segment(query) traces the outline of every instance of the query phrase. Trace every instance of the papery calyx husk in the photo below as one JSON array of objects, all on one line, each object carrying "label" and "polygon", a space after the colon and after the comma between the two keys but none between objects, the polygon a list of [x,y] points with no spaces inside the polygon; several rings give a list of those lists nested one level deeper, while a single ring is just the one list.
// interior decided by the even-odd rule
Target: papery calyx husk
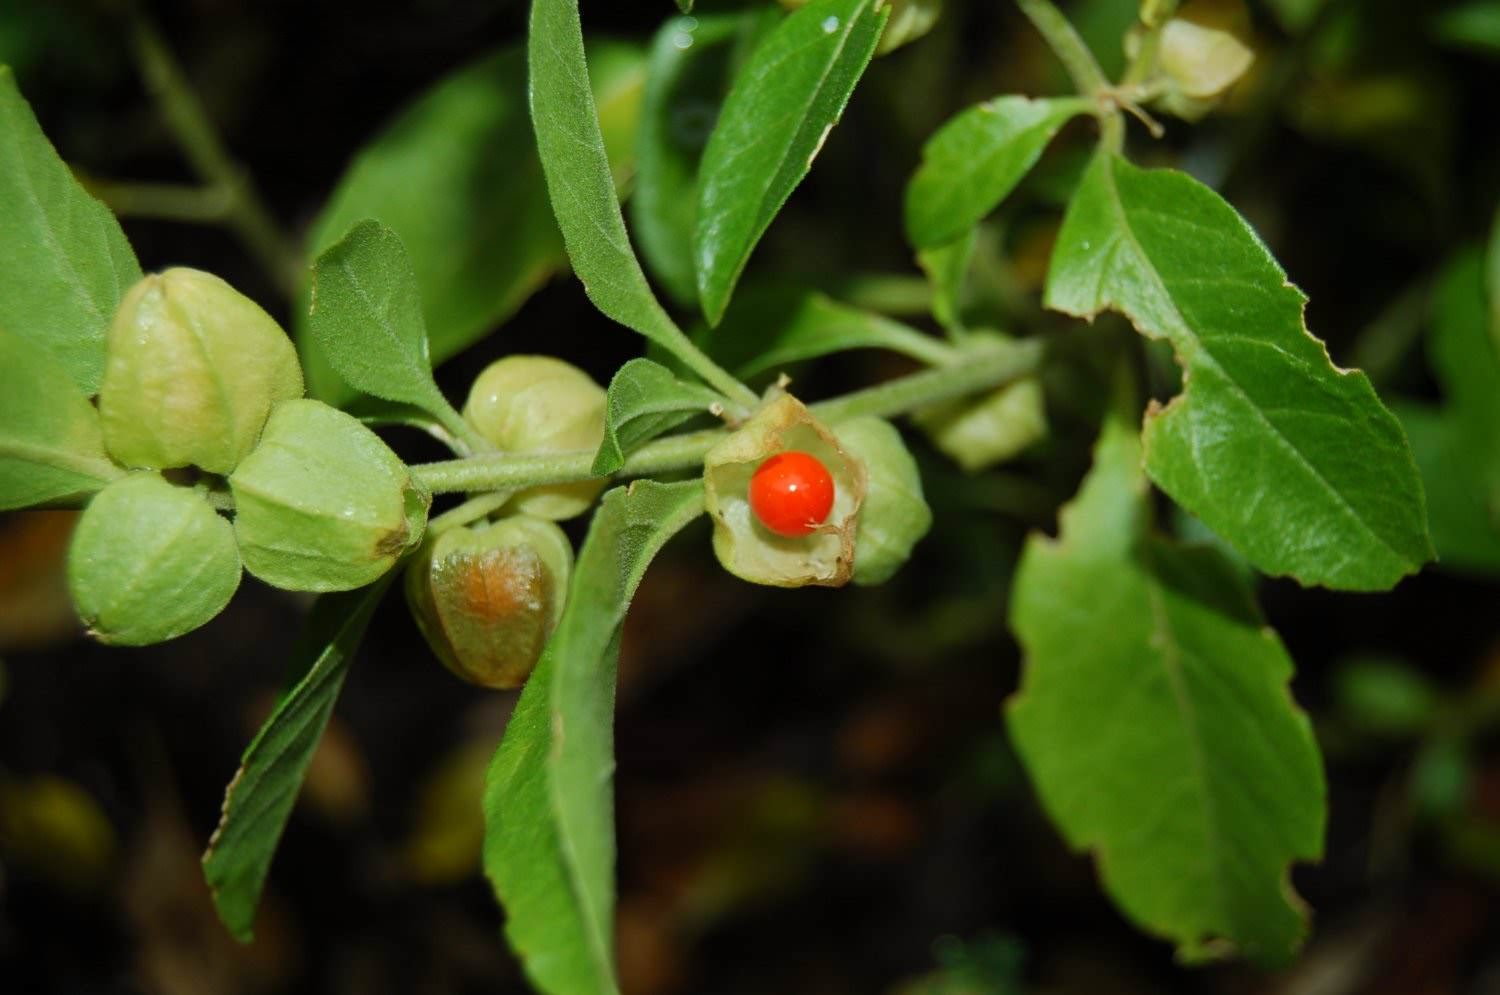
[{"label": "papery calyx husk", "polygon": [[493,522],[451,529],[428,539],[406,570],[406,595],[415,620],[440,661],[458,677],[486,688],[507,689],[521,686],[532,671],[563,612],[574,553],[566,536],[553,522],[528,516],[512,516]]},{"label": "papery calyx husk", "polygon": [[[868,485],[864,465],[842,447],[837,437],[813,417],[801,402],[786,393],[777,393],[738,429],[711,449],[704,458],[705,506],[714,523],[713,545],[720,562],[730,572],[750,582],[782,587],[841,586],[853,577],[857,523]],[[789,450],[807,452],[824,464],[834,481],[835,501],[826,522],[805,537],[785,537],[773,533],[757,521],[748,501],[749,480],[767,457]]]},{"label": "papery calyx husk", "polygon": [[897,429],[887,421],[873,417],[863,417],[840,423],[837,427],[838,442],[865,466],[867,477],[867,491],[859,513],[852,581],[863,586],[879,584],[889,579],[908,559],[914,547],[929,531],[934,517],[925,499],[917,466]]},{"label": "papery calyx husk", "polygon": [[[1235,3],[1222,10],[1209,12],[1211,19],[1170,18],[1159,30],[1156,66],[1164,91],[1152,101],[1153,105],[1184,120],[1197,121],[1214,109],[1234,84],[1248,72],[1255,59],[1255,52],[1230,27],[1245,16],[1243,5]],[[1140,41],[1133,36],[1127,40],[1127,50]]]},{"label": "papery calyx husk", "polygon": [[201,495],[188,488],[175,486],[156,473],[135,473],[111,483],[93,497],[76,526],[68,553],[67,582],[76,609],[93,637],[107,644],[145,645],[169,640],[199,627],[215,617],[230,601],[241,579],[241,564],[232,527]]},{"label": "papery calyx husk", "polygon": [[235,530],[246,569],[266,583],[289,590],[324,591],[355,589],[377,580],[423,537],[431,495],[413,479],[407,467],[378,437],[354,417],[313,399],[286,401],[273,411],[259,444],[229,478],[236,505]]},{"label": "papery calyx husk", "polygon": [[187,268],[174,268],[142,278],[124,296],[108,332],[106,366],[100,389],[99,408],[106,447],[116,461],[128,467],[165,469],[193,465],[217,474],[229,474],[256,443],[271,410],[278,402],[302,396],[303,380],[294,346],[277,322],[247,297],[213,274]]},{"label": "papery calyx husk", "polygon": [[[554,357],[534,355],[512,355],[491,363],[474,381],[462,414],[486,440],[505,453],[543,453],[598,449],[605,432],[606,391],[580,369]],[[607,482],[602,479],[534,487],[518,493],[509,506],[515,512],[555,520],[570,518],[587,511]]]}]

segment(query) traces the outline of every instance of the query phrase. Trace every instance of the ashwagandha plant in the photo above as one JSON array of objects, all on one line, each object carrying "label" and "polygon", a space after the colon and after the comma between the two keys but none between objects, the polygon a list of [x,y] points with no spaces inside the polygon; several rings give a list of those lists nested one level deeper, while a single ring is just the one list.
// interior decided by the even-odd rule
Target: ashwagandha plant
[{"label": "ashwagandha plant", "polygon": [[[1293,864],[1321,856],[1326,804],[1321,760],[1307,720],[1287,692],[1292,660],[1259,614],[1246,570],[1344,591],[1384,591],[1433,558],[1421,480],[1403,429],[1361,372],[1337,368],[1303,321],[1304,298],[1234,207],[1186,172],[1137,166],[1126,153],[1129,118],[1159,131],[1153,111],[1193,120],[1208,114],[1254,59],[1235,34],[1181,17],[1173,0],[1145,0],[1125,42],[1129,68],[1112,83],[1068,21],[1048,0],[1017,3],[1072,77],[1072,96],[999,96],[955,114],[927,143],[903,205],[906,231],[930,284],[938,336],[808,291],[769,320],[737,286],[757,244],[813,163],[872,58],[920,36],[938,14],[938,0],[814,0],[692,16],[690,0],[661,26],[645,62],[609,44],[585,44],[576,0],[532,0],[528,40],[455,74],[406,112],[392,133],[428,132],[428,142],[377,141],[357,159],[310,234],[314,260],[291,338],[256,304],[216,276],[181,267],[145,276],[115,217],[72,178],[6,70],[0,67],[0,508],[83,507],[67,567],[75,607],[97,640],[134,646],[167,640],[208,623],[232,599],[244,571],[284,590],[318,592],[288,689],[245,753],[202,864],[225,926],[247,941],[274,851],[364,629],[397,579],[437,659],[481,687],[523,689],[484,786],[484,869],[506,911],[506,935],[540,992],[614,993],[613,700],[621,623],[651,558],[680,530],[707,513],[718,561],[744,581],[787,587],[881,583],[894,575],[933,523],[916,464],[891,419],[904,417],[967,470],[1003,463],[1045,432],[1041,377],[1070,358],[1044,341],[966,325],[961,298],[977,230],[1075,118],[1098,139],[1071,192],[1045,278],[1044,306],[1088,321],[1111,310],[1176,356],[1182,387],[1164,406],[1147,400],[1139,340],[1124,344],[1105,324],[1077,331],[1113,383],[1089,473],[1053,536],[1031,538],[1015,573],[1009,617],[1027,662],[1004,721],[1043,804],[1069,845],[1094,853],[1102,885],[1127,917],[1193,962],[1231,955],[1277,965],[1299,949],[1309,915],[1288,881]],[[508,355],[478,376],[460,410],[435,384],[432,366],[474,344],[566,260],[597,309],[648,342],[605,386],[553,356]],[[387,196],[425,170],[435,183],[476,155],[516,156],[503,181],[474,195],[507,203],[512,232],[481,230],[487,213]],[[889,349],[921,368],[835,398],[803,398],[784,367],[857,349]],[[696,145],[668,128],[685,80],[715,94],[716,124]],[[409,465],[372,428],[417,425],[451,449],[453,459]],[[1179,542],[1153,525],[1154,487],[1220,537],[1217,545]],[[186,128],[202,126],[157,39],[143,26],[136,32]],[[514,238],[496,272],[466,273],[465,242]],[[530,130],[520,107],[471,101],[502,80],[530,92]],[[637,159],[626,227],[618,147],[630,139]],[[510,145],[472,147],[473,107]],[[646,75],[638,109],[619,97],[624,65]],[[593,514],[577,555],[558,521]],[[454,260],[408,253],[407,242],[451,244]],[[674,318],[697,308],[706,321],[691,335]]]}]

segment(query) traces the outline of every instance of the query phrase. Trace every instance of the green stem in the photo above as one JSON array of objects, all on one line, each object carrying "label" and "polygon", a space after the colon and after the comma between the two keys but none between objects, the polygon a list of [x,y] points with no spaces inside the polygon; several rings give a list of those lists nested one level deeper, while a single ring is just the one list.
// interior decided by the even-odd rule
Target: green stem
[{"label": "green stem", "polygon": [[758,395],[723,368],[691,341],[688,336],[673,324],[670,329],[674,334],[670,340],[661,343],[706,383],[721,393],[731,404],[730,414],[741,418],[760,403]]},{"label": "green stem", "polygon": [[[888,417],[999,386],[1036,371],[1044,349],[1039,341],[1025,341],[975,349],[951,364],[898,379],[812,406],[812,412],[829,424],[867,415]],[[466,458],[411,466],[412,475],[432,493],[507,491],[541,485],[597,479],[592,471],[593,449],[541,454],[484,454]],[[647,444],[628,456],[617,477],[626,478],[655,475],[693,468],[701,464],[706,453],[729,433],[722,428],[666,437]]]},{"label": "green stem", "polygon": [[290,297],[295,292],[299,277],[300,255],[260,200],[249,177],[228,154],[194,90],[159,32],[136,4],[129,5],[129,33],[144,80],[189,164],[205,183],[224,192],[229,201],[223,219]]},{"label": "green stem", "polygon": [[891,417],[1011,382],[1035,371],[1040,363],[1044,346],[1037,339],[988,346],[963,353],[953,365],[931,369],[870,387],[835,399],[811,405],[811,411],[824,422],[832,424],[862,416]]},{"label": "green stem", "polygon": [[441,398],[442,402],[441,406],[431,413],[438,419],[444,429],[455,438],[468,453],[474,454],[494,451],[495,447],[476,430],[445,398]]},{"label": "green stem", "polygon": [[427,526],[427,535],[436,536],[452,529],[467,525],[501,508],[513,494],[508,491],[499,491],[474,497],[451,509],[430,519]]},{"label": "green stem", "polygon": [[856,274],[827,286],[830,294],[837,299],[850,305],[893,318],[911,318],[928,316],[932,307],[933,291],[931,283],[923,277],[904,274]]},{"label": "green stem", "polygon": [[83,182],[87,190],[102,201],[118,216],[147,218],[191,223],[210,224],[225,220],[233,201],[233,192],[218,186],[114,181],[84,177]]},{"label": "green stem", "polygon": [[1093,54],[1071,23],[1050,0],[1017,0],[1018,5],[1041,34],[1046,42],[1063,64],[1080,95],[1090,98],[1096,98],[1109,88],[1108,81]]}]

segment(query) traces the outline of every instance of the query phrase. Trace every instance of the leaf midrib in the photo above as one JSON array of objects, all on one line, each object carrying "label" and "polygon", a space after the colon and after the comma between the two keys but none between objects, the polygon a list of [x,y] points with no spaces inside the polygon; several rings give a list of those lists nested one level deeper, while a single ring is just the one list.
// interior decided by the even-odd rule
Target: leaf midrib
[{"label": "leaf midrib", "polygon": [[1160,652],[1158,656],[1187,733],[1190,761],[1199,786],[1200,808],[1209,867],[1214,893],[1214,904],[1223,912],[1232,907],[1226,900],[1227,891],[1218,855],[1225,848],[1224,835],[1215,808],[1209,781],[1207,759],[1204,752],[1197,710],[1188,692],[1180,645],[1176,637],[1160,586],[1149,570],[1143,570],[1142,578],[1151,610],[1153,637],[1160,640]]},{"label": "leaf midrib", "polygon": [[[1370,537],[1394,556],[1399,564],[1409,565],[1409,558],[1396,549],[1384,536],[1374,530],[1358,511],[1306,456],[1266,415],[1237,379],[1220,363],[1183,315],[1177,302],[1163,280],[1152,257],[1147,254],[1131,226],[1117,187],[1114,162],[1109,161],[1104,171],[1107,175],[1109,205],[1116,215],[1122,235],[1145,265],[1151,280],[1170,306],[1178,324],[1197,346],[1197,352],[1230,386],[1283,449],[1289,451],[1326,493],[1332,496],[1335,504]],[[1106,270],[1101,266],[1100,287],[1102,292]],[[1118,300],[1117,295],[1111,294],[1111,299]],[[1187,396],[1185,388],[1181,398]]]},{"label": "leaf midrib", "polygon": [[[817,79],[817,84],[808,90],[808,99],[796,106],[798,123],[767,182],[762,186],[756,198],[753,225],[762,228],[769,226],[771,218],[766,217],[766,206],[772,191],[776,187],[799,139],[804,133],[807,113],[822,97],[827,81],[838,64],[856,27],[869,13],[869,4],[865,3],[858,12],[848,17],[845,27]],[[749,250],[738,253],[730,277],[736,277],[742,270],[750,254]],[[762,68],[770,69],[802,50],[794,49],[783,54],[779,59]],[[743,146],[732,154],[738,156],[747,147]],[[804,47],[811,48],[819,39],[815,39]],[[783,114],[783,118],[791,115]]]}]

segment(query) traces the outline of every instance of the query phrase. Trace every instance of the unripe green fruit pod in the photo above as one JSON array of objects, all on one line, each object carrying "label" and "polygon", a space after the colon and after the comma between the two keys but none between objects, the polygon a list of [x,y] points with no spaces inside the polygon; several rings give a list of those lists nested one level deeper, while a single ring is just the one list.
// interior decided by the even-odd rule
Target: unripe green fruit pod
[{"label": "unripe green fruit pod", "polygon": [[985,469],[1011,459],[1046,435],[1047,429],[1043,391],[1037,378],[1025,378],[995,390],[977,400],[954,401],[915,412],[912,419],[942,452],[970,473]]},{"label": "unripe green fruit pod", "polygon": [[[605,432],[606,392],[583,371],[563,361],[549,356],[513,355],[490,364],[474,382],[462,414],[488,442],[507,453],[546,453],[582,450],[597,451]],[[586,512],[607,482],[599,480],[540,486],[520,492],[507,507],[515,512],[558,521]]]},{"label": "unripe green fruit pod", "polygon": [[843,447],[864,465],[867,475],[867,489],[858,520],[852,578],[855,584],[866,586],[880,584],[887,580],[907,561],[914,546],[930,529],[933,518],[925,499],[917,466],[897,429],[887,421],[873,417],[861,417],[837,425],[837,436]]},{"label": "unripe green fruit pod", "polygon": [[427,541],[406,570],[405,592],[415,620],[440,661],[459,678],[487,688],[507,689],[521,686],[534,668],[563,611],[574,551],[564,533],[553,522],[527,516],[512,516],[490,523],[451,529]]},{"label": "unripe green fruit pod", "polygon": [[228,479],[236,502],[235,530],[246,569],[265,582],[283,589],[320,592],[353,589],[369,584],[391,569],[398,559],[421,540],[431,497],[411,476],[407,467],[373,432],[351,416],[313,399],[285,401],[273,410],[260,442]]},{"label": "unripe green fruit pod", "polygon": [[165,641],[196,629],[216,616],[229,603],[241,579],[241,563],[232,526],[199,493],[173,485],[155,473],[136,473],[111,483],[93,497],[78,521],[68,553],[67,573],[69,589],[77,611],[93,636],[107,644],[143,645]]},{"label": "unripe green fruit pod", "polygon": [[107,361],[98,399],[106,448],[121,465],[161,469],[195,465],[212,473],[229,474],[255,445],[274,405],[303,395],[303,379],[294,346],[279,325],[255,303],[215,275],[188,268],[175,268],[140,279],[122,299],[107,336]]},{"label": "unripe green fruit pod", "polygon": [[[713,545],[719,561],[730,573],[753,583],[784,587],[842,586],[850,580],[854,570],[856,529],[867,484],[865,467],[795,398],[781,392],[762,407],[736,431],[710,449],[704,460],[705,507],[714,522]],[[806,536],[786,537],[770,532],[755,517],[748,499],[750,479],[765,458],[788,450],[806,452],[820,461],[828,470],[835,487],[833,507],[825,523]]]}]

